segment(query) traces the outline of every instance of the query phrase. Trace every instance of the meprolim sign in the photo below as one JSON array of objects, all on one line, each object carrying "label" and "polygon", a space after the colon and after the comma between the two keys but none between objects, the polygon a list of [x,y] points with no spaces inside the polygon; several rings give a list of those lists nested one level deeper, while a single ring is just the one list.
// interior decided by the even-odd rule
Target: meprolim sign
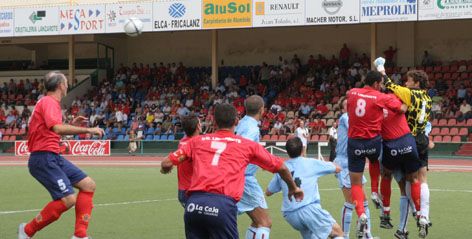
[{"label": "meprolim sign", "polygon": [[360,19],[359,14],[359,0],[311,0],[306,2],[306,20],[305,24],[310,25],[317,25],[340,24],[352,24],[359,23]]},{"label": "meprolim sign", "polygon": [[59,18],[58,11],[59,11],[57,7],[50,8],[39,8],[15,9],[14,16],[15,14],[15,21],[14,34],[16,36],[27,36],[50,35],[55,35],[59,33]]},{"label": "meprolim sign", "polygon": [[361,22],[365,23],[372,22],[390,22],[413,21],[417,21],[418,17],[418,7],[417,0],[360,0],[360,18]]},{"label": "meprolim sign", "polygon": [[154,2],[153,11],[153,31],[168,31],[191,30],[197,30],[202,28],[202,18],[201,14],[202,8],[202,4],[201,0],[180,0],[176,1],[172,1]]},{"label": "meprolim sign", "polygon": [[253,26],[256,27],[284,26],[304,25],[304,18],[305,0],[255,0],[253,8],[254,9],[253,18]]},{"label": "meprolim sign", "polygon": [[419,20],[436,20],[459,19],[463,19],[472,18],[472,0],[430,0],[428,1],[420,1],[419,8]]}]

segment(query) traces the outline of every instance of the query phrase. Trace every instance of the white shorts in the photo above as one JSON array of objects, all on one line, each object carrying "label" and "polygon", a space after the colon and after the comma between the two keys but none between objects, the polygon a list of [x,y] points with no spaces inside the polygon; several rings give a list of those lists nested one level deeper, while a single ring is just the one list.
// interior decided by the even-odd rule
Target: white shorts
[{"label": "white shorts", "polygon": [[258,207],[265,209],[269,208],[268,207],[264,195],[263,191],[258,182],[256,176],[245,176],[245,182],[243,195],[241,199],[237,204],[239,214],[252,211]]}]

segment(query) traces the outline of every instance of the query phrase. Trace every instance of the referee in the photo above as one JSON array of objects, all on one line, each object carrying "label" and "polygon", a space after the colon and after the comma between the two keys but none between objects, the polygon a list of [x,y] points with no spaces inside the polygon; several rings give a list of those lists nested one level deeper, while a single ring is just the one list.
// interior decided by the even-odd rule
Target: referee
[{"label": "referee", "polygon": [[412,134],[415,138],[419,155],[421,162],[421,167],[419,171],[419,178],[421,185],[421,211],[418,218],[419,236],[421,238],[425,238],[428,233],[428,229],[430,225],[429,218],[429,187],[428,187],[426,174],[428,169],[428,151],[429,139],[425,131],[430,116],[432,105],[432,101],[430,97],[427,93],[426,89],[429,84],[427,75],[424,71],[418,70],[411,70],[406,73],[407,79],[405,83],[405,87],[395,84],[386,74],[383,65],[385,60],[382,58],[377,58],[374,63],[379,71],[384,75],[384,81],[385,87],[393,92],[400,100],[409,107],[406,113],[407,121]]}]

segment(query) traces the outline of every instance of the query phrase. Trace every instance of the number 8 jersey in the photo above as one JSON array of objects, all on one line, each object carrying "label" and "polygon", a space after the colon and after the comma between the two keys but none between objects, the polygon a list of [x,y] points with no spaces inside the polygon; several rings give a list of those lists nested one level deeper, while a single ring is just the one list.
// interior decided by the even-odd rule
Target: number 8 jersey
[{"label": "number 8 jersey", "polygon": [[[401,110],[401,102],[392,97],[378,91],[371,87],[367,86],[363,88],[354,88],[347,93],[347,108],[349,121],[348,138],[359,139],[372,139],[380,134],[382,123],[384,117],[383,112],[384,108],[397,112]],[[392,127],[396,127],[393,124]]]},{"label": "number 8 jersey", "polygon": [[283,163],[282,159],[271,154],[260,144],[244,138],[233,133],[227,130],[220,130],[212,134],[202,135],[193,137],[184,145],[180,149],[169,155],[169,159],[176,165],[183,160],[192,160],[193,168],[193,173],[190,187],[187,192],[192,192],[199,191],[225,195],[230,197],[237,201],[241,199],[243,192],[245,179],[244,174],[247,165],[251,163],[273,173],[277,172],[282,167]]}]

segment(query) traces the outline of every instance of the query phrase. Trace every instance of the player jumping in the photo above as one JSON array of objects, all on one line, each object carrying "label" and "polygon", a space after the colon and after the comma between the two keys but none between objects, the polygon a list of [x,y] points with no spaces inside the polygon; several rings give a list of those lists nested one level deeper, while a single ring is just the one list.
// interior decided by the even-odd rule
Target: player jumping
[{"label": "player jumping", "polygon": [[180,149],[170,154],[161,164],[163,173],[169,172],[173,166],[185,161],[191,159],[193,164],[193,175],[188,193],[189,197],[187,201],[185,215],[185,223],[186,237],[191,239],[196,238],[205,238],[224,239],[239,238],[237,224],[237,208],[236,203],[242,198],[244,187],[244,173],[248,164],[252,163],[272,172],[278,172],[281,177],[287,184],[289,188],[288,198],[294,196],[297,201],[303,200],[303,191],[297,187],[282,159],[272,155],[259,144],[234,134],[235,127],[238,122],[236,109],[230,104],[220,104],[216,106],[214,116],[218,129],[215,133],[193,137]]},{"label": "player jumping", "polygon": [[[37,232],[58,219],[66,211],[75,205],[76,219],[73,239],[88,239],[87,232],[93,206],[93,197],[96,186],[93,180],[77,167],[63,157],[59,155],[60,149],[59,144],[62,135],[92,134],[97,135],[101,138],[105,132],[99,128],[86,128],[63,124],[61,107],[60,103],[61,99],[67,95],[68,85],[67,78],[61,73],[57,71],[53,71],[46,75],[45,84],[47,95],[37,102],[30,119],[28,137],[28,147],[31,153],[28,163],[29,172],[33,177],[47,189],[53,200],[45,206],[39,214],[27,224],[23,223],[19,225],[18,239],[27,239],[33,237]],[[72,125],[78,125],[86,119],[83,117],[78,117],[73,120]],[[78,188],[80,192],[75,197],[73,187]]]},{"label": "player jumping", "polygon": [[340,227],[329,213],[321,207],[320,200],[320,195],[318,189],[318,178],[325,175],[332,174],[340,172],[341,168],[333,163],[329,162],[301,157],[303,146],[301,138],[295,137],[288,140],[286,144],[286,149],[290,159],[284,162],[291,172],[292,176],[299,187],[304,191],[305,195],[304,199],[299,203],[290,201],[288,197],[289,190],[287,186],[276,173],[272,179],[266,191],[266,195],[270,196],[282,190],[283,195],[282,212],[286,221],[295,229],[299,231],[303,239],[324,239],[326,238],[343,239],[343,232]]}]

